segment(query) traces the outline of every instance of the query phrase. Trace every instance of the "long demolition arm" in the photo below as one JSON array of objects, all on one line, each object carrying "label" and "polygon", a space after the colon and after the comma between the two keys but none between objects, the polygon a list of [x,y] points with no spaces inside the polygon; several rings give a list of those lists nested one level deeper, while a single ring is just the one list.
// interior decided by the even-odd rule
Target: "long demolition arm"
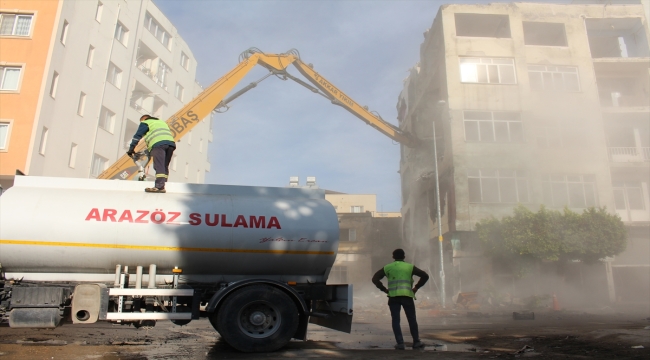
[{"label": "long demolition arm", "polygon": [[[368,124],[372,126],[392,139],[412,148],[417,144],[415,139],[358,104],[300,60],[297,51],[293,51],[283,54],[268,54],[260,52],[256,49],[250,49],[242,54],[242,61],[232,70],[214,83],[172,116],[167,122],[176,140],[180,139],[186,134],[200,121],[209,115],[217,107],[224,106],[242,94],[256,86],[258,82],[271,75],[276,75],[290,78],[313,91],[318,92],[330,99],[332,103],[343,107]],[[97,177],[100,179],[118,179],[125,180],[133,178],[139,169],[129,156],[125,155]],[[254,66],[259,64],[270,71],[266,77],[243,88],[225,100],[226,95],[233,89]],[[290,75],[286,70],[290,63],[294,65],[316,88]],[[142,151],[147,145],[141,141],[135,149],[136,153]]]}]

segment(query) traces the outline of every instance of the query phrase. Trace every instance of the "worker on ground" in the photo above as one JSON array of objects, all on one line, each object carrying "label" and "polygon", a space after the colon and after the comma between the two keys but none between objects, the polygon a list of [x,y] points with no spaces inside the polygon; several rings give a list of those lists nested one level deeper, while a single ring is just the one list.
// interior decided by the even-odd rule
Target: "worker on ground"
[{"label": "worker on ground", "polygon": [[[424,344],[420,340],[419,335],[414,301],[415,293],[428,281],[429,277],[427,273],[411,264],[404,261],[405,257],[405,252],[401,249],[395,249],[392,256],[395,261],[385,266],[374,274],[372,281],[378,289],[388,294],[388,304],[391,314],[393,331],[397,342],[395,349],[404,351],[405,347],[400,324],[400,316],[401,308],[403,307],[409,324],[410,332],[413,338],[413,349],[423,348]],[[388,289],[383,285],[381,281],[386,276],[388,279]],[[419,276],[419,280],[417,284],[413,286],[413,275]]]},{"label": "worker on ground", "polygon": [[127,155],[133,157],[135,148],[139,141],[144,137],[148,150],[154,161],[154,169],[156,173],[155,183],[155,187],[151,188],[146,188],[144,192],[161,193],[166,193],[165,184],[168,178],[169,172],[169,166],[173,153],[176,148],[173,135],[168,125],[163,121],[149,115],[143,115],[140,119],[140,124],[131,142]]}]

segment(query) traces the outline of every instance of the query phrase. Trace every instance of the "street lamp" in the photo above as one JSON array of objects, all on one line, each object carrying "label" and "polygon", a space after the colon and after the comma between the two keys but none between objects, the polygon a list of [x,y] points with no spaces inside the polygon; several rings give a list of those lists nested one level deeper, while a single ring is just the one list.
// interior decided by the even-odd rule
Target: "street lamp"
[{"label": "street lamp", "polygon": [[[435,118],[432,122],[433,136],[434,159],[434,163],[436,183],[437,216],[438,232],[440,263],[441,296],[441,304],[443,308],[446,308],[445,274],[444,271],[443,242],[441,219],[440,193],[439,188],[439,175],[437,157],[436,130]],[[442,100],[438,100],[438,106],[441,107],[446,105],[446,101]]]}]

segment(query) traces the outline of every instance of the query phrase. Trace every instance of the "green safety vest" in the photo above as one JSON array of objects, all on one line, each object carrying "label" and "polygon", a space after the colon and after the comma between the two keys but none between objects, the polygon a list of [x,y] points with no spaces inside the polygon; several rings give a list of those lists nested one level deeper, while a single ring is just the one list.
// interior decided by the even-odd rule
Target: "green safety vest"
[{"label": "green safety vest", "polygon": [[170,129],[168,125],[164,121],[160,120],[147,119],[147,120],[142,121],[147,124],[149,128],[149,130],[144,137],[148,149],[150,152],[155,144],[165,140],[174,142],[174,138]]},{"label": "green safety vest", "polygon": [[388,292],[389,297],[402,296],[408,296],[414,298],[414,294],[412,290],[413,285],[412,274],[414,265],[403,261],[394,261],[384,267],[384,271],[388,279]]}]

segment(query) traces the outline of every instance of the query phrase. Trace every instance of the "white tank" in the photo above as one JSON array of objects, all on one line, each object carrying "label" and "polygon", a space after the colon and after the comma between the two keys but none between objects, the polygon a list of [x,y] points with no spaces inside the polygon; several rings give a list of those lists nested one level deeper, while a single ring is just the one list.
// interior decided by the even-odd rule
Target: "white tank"
[{"label": "white tank", "polygon": [[170,273],[174,267],[182,268],[184,277],[196,275],[207,280],[231,281],[249,277],[279,279],[286,281],[313,282],[325,281],[328,270],[334,262],[338,246],[339,229],[337,216],[332,205],[324,199],[324,190],[306,189],[167,183],[167,194],[144,193],[143,189],[154,184],[146,182],[16,176],[14,186],[0,195],[0,263],[4,271],[10,273],[62,273],[113,274],[117,264],[132,267],[156,264],[160,274]]}]

